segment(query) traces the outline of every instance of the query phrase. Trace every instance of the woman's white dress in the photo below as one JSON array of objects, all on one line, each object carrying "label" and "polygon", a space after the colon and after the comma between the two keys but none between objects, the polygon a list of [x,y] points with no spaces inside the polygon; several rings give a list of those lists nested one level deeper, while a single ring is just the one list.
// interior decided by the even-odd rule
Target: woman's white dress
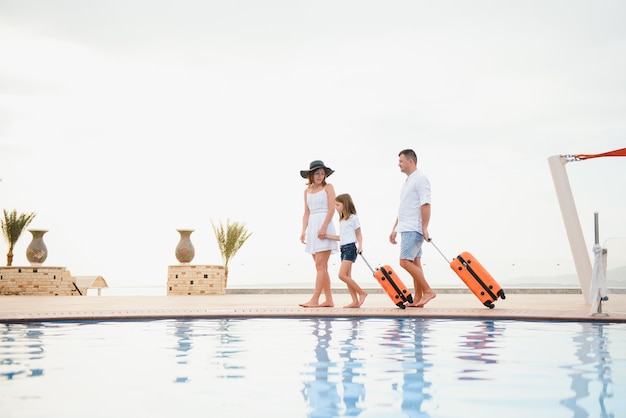
[{"label": "woman's white dress", "polygon": [[[328,196],[325,189],[315,193],[307,193],[307,203],[310,213],[307,228],[305,251],[310,254],[329,250],[333,253],[338,252],[338,245],[337,241],[326,239],[320,239],[316,236],[325,219],[328,212]],[[336,235],[334,224],[332,221],[327,225],[326,234]]]}]

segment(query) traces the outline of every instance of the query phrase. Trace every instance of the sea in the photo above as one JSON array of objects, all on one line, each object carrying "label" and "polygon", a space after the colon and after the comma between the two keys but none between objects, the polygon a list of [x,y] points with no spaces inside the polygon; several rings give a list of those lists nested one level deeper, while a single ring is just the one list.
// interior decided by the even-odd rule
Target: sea
[{"label": "sea", "polygon": [[[526,260],[522,262],[518,260],[487,260],[482,264],[504,289],[581,289],[573,260]],[[233,263],[229,267],[227,291],[262,289],[277,292],[298,289],[312,289],[315,281],[315,271],[313,262],[292,263],[276,261],[256,260],[248,263]],[[148,283],[127,281],[121,286],[109,282],[109,287],[101,290],[101,295],[156,295],[167,295],[167,277],[160,277]],[[465,289],[465,285],[451,268],[439,259],[423,265],[425,275],[431,286],[436,289],[447,290]],[[613,291],[626,292],[626,259],[606,267],[605,279],[607,287]],[[364,289],[378,289],[379,285],[366,264],[359,260],[353,265],[352,276]],[[333,289],[342,290],[346,288],[344,283],[338,279],[339,261],[329,263],[329,272]],[[399,276],[408,287],[412,287],[411,277],[398,264],[396,259],[388,264]],[[96,289],[90,289],[88,295],[98,294]],[[376,264],[371,268],[375,269],[380,266]]]}]

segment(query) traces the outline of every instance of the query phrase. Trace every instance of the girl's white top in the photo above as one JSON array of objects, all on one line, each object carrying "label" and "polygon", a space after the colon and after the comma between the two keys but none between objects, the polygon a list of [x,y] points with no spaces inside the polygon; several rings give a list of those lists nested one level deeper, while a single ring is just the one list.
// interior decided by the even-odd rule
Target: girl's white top
[{"label": "girl's white top", "polygon": [[356,215],[352,214],[349,218],[345,220],[341,220],[339,225],[340,229],[340,245],[343,245],[357,242],[356,230],[360,228],[360,224],[359,219]]}]

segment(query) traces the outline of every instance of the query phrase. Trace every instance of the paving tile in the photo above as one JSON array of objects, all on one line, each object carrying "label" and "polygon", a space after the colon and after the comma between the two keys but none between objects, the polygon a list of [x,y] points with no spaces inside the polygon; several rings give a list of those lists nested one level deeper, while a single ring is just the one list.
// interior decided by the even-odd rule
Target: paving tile
[{"label": "paving tile", "polygon": [[80,320],[148,318],[281,317],[355,317],[446,318],[480,318],[528,320],[566,320],[583,321],[626,322],[626,293],[609,295],[609,300],[602,304],[603,315],[590,315],[590,305],[586,304],[582,295],[577,293],[508,293],[506,299],[496,301],[493,309],[485,308],[472,294],[458,293],[448,293],[440,294],[423,308],[413,308],[401,309],[393,305],[385,294],[370,294],[362,307],[357,309],[341,308],[351,302],[348,294],[334,295],[335,308],[303,308],[297,305],[307,300],[310,294],[302,292],[270,293],[256,293],[191,296],[0,296],[0,321],[7,322],[75,319]]}]

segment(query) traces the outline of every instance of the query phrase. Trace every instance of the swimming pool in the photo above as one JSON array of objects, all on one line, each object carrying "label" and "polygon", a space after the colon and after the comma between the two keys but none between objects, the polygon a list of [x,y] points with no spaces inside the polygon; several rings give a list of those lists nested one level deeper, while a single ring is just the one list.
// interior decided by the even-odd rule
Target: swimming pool
[{"label": "swimming pool", "polygon": [[220,417],[259,416],[282,417],[335,417],[346,416],[373,417],[616,417],[626,415],[626,323],[511,321],[513,320],[266,318],[245,319],[175,319],[119,321],[85,321],[0,324],[0,417],[58,417]]}]

